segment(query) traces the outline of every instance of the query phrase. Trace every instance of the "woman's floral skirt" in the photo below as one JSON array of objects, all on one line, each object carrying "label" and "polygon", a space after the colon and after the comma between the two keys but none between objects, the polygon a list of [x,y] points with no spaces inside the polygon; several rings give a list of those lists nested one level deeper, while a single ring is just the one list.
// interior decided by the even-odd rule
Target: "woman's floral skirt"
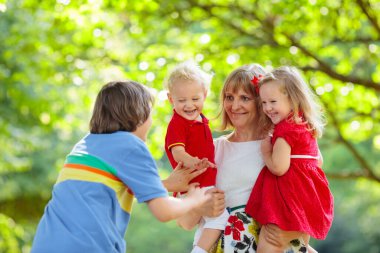
[{"label": "woman's floral skirt", "polygon": [[[251,217],[245,213],[245,206],[238,206],[240,207],[230,209],[230,216],[227,223],[226,227],[219,240],[217,244],[209,253],[256,253],[257,245],[260,229],[259,224]],[[291,247],[283,253],[292,253],[307,252],[305,245],[302,241],[297,239],[290,242]]]}]

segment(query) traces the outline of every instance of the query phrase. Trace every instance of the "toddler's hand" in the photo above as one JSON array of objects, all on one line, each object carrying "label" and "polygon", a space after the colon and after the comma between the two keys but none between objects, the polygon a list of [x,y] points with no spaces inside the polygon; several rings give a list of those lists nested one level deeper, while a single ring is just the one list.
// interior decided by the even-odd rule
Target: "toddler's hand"
[{"label": "toddler's hand", "polygon": [[184,166],[194,170],[201,169],[201,166],[198,165],[200,164],[202,160],[201,160],[197,157],[190,157],[192,156],[188,157],[188,158],[184,160]]},{"label": "toddler's hand", "polygon": [[199,160],[199,162],[194,165],[193,169],[199,170],[200,169],[209,168],[207,167],[216,168],[216,165],[210,162],[207,158],[202,158],[204,159]]}]

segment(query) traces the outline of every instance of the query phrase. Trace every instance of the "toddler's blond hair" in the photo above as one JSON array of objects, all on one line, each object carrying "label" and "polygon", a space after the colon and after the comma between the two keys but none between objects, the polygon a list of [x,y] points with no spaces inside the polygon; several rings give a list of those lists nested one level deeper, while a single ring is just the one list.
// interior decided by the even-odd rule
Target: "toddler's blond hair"
[{"label": "toddler's blond hair", "polygon": [[205,90],[208,91],[210,87],[212,76],[212,75],[207,73],[201,69],[201,68],[198,64],[193,61],[189,60],[179,64],[172,69],[166,81],[165,82],[165,88],[170,92],[172,91],[174,84],[177,84],[183,81],[194,81],[199,83],[202,84]]}]

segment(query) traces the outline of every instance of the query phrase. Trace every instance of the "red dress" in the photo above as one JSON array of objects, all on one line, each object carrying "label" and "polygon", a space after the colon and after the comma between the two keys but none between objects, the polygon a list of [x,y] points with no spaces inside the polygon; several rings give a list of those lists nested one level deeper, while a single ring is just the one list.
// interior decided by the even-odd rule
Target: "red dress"
[{"label": "red dress", "polygon": [[[246,207],[246,212],[261,224],[265,225],[270,223],[275,224],[285,231],[299,231],[304,232],[317,239],[324,239],[327,235],[332,223],[333,217],[333,197],[329,189],[327,179],[322,169],[317,166],[318,160],[311,158],[291,158],[289,170],[282,176],[275,176],[269,171],[267,167],[263,168],[254,186]],[[305,155],[318,157],[318,145],[316,140],[306,128],[306,126],[293,123],[288,120],[284,120],[276,125],[274,131],[272,139],[272,144],[274,144],[277,138],[282,138],[291,146],[291,156],[298,155]]]}]

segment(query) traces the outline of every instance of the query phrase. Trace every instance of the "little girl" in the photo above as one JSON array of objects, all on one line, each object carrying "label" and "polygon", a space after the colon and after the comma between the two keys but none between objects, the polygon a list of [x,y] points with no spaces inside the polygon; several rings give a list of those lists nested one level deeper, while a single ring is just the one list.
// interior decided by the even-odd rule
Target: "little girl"
[{"label": "little girl", "polygon": [[323,128],[322,116],[314,95],[295,68],[287,67],[281,67],[265,75],[259,82],[256,78],[252,82],[260,96],[264,112],[274,125],[273,136],[266,139],[262,142],[261,149],[266,166],[261,172],[255,184],[246,207],[246,212],[259,222],[262,226],[260,234],[257,253],[269,252],[283,252],[288,245],[276,246],[266,240],[267,229],[266,225],[274,224],[287,233],[300,232],[295,238],[301,237],[307,245],[311,236],[317,239],[325,239],[333,221],[333,197],[329,189],[326,177],[320,166],[322,162],[316,138],[321,136]]}]

